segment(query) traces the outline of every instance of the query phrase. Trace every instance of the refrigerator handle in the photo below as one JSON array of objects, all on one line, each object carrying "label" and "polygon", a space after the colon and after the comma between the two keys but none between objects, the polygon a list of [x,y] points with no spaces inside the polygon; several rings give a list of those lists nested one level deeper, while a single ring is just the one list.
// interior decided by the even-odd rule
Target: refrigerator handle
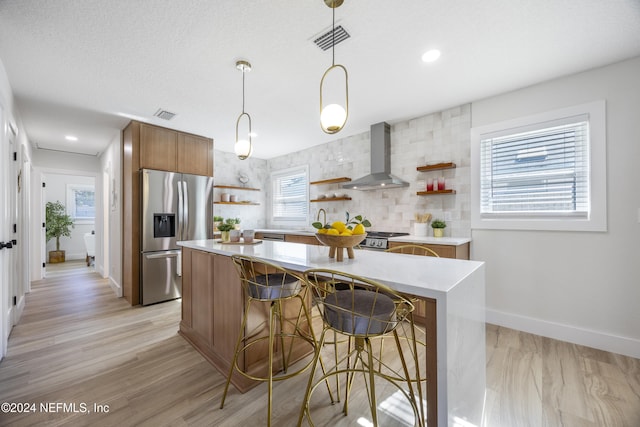
[{"label": "refrigerator handle", "polygon": [[189,240],[190,236],[187,235],[189,230],[189,203],[188,186],[187,181],[182,181],[184,188],[183,193],[184,191],[184,199],[182,215],[183,217],[183,232],[182,236],[183,240]]},{"label": "refrigerator handle", "polygon": [[178,201],[178,226],[177,235],[178,233],[177,240],[183,240],[184,218],[183,206],[184,206],[183,200],[182,185],[182,181],[177,181]]}]

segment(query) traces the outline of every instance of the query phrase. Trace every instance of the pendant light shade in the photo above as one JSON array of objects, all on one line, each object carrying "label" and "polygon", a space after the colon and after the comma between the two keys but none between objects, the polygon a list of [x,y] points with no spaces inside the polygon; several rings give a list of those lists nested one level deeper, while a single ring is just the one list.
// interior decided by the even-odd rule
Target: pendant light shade
[{"label": "pendant light shade", "polygon": [[[247,61],[240,60],[236,62],[236,68],[242,72],[242,112],[239,116],[236,123],[236,136],[234,148],[234,152],[240,160],[244,160],[250,157],[253,151],[252,140],[251,118],[249,114],[245,112],[244,105],[245,107],[245,73],[251,71],[251,64]],[[245,138],[239,136],[239,128],[243,117],[246,117],[248,125],[247,137]]]},{"label": "pendant light shade", "polygon": [[[320,122],[322,130],[326,133],[331,134],[337,133],[343,128],[347,121],[349,108],[348,107],[349,100],[348,91],[348,74],[346,69],[343,65],[335,64],[335,8],[339,7],[343,2],[343,0],[324,0],[325,4],[332,9],[333,14],[332,27],[332,65],[325,72],[322,77],[320,85]],[[344,75],[344,106],[334,103],[324,106],[323,97],[325,79],[331,72],[335,73],[342,72]]]}]

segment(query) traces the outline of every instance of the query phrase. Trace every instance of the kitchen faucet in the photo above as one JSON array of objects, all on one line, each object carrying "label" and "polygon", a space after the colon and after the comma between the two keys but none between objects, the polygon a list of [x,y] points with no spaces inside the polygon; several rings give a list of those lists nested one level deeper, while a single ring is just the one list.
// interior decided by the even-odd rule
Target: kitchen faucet
[{"label": "kitchen faucet", "polygon": [[319,222],[320,214],[321,213],[325,214],[324,215],[324,222],[323,220],[322,225],[323,227],[326,223],[326,211],[322,208],[320,209],[319,209],[316,220],[317,221]]}]

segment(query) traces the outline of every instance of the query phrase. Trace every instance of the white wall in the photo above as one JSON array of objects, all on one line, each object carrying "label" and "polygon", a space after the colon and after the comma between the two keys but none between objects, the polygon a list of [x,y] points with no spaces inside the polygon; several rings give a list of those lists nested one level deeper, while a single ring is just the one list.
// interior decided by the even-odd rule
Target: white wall
[{"label": "white wall", "polygon": [[268,187],[268,169],[266,160],[251,158],[241,161],[235,154],[214,150],[214,185],[243,186],[238,179],[239,174],[245,175],[250,179],[246,185],[248,187],[261,189],[261,192],[240,190],[214,189],[214,200],[219,202],[221,193],[225,192],[237,196],[239,200],[248,200],[259,203],[259,205],[224,205],[218,204],[214,205],[214,215],[226,218],[241,218],[241,228],[246,229],[265,228],[267,224],[265,219],[266,205],[266,198]]},{"label": "white wall", "polygon": [[107,179],[106,183],[102,181],[102,189],[107,193],[102,196],[104,207],[101,213],[104,219],[101,234],[104,238],[102,244],[96,246],[96,269],[102,273],[103,277],[108,277],[110,285],[118,297],[122,295],[122,241],[121,188],[122,165],[121,158],[121,137],[119,133],[111,142],[100,158],[100,168],[103,178]]},{"label": "white wall", "polygon": [[[72,184],[89,185],[95,187],[95,177],[89,176],[70,175],[53,173],[47,173],[43,176],[46,183],[46,195],[45,202],[53,202],[60,201],[63,205],[67,206],[67,186]],[[74,226],[71,230],[71,236],[67,237],[60,237],[60,249],[66,251],[65,258],[69,260],[86,259],[86,250],[84,240],[84,233],[95,231],[96,224],[95,220],[91,221],[80,221],[74,222]],[[46,243],[46,251],[48,252],[56,249],[56,239],[53,238]]]},{"label": "white wall", "polygon": [[608,232],[543,232],[472,230],[472,258],[487,262],[487,321],[611,351],[640,357],[640,226],[640,168],[638,164],[640,157],[640,57],[623,62],[562,78],[472,103],[472,123],[474,127],[601,99],[607,100],[607,200]]}]

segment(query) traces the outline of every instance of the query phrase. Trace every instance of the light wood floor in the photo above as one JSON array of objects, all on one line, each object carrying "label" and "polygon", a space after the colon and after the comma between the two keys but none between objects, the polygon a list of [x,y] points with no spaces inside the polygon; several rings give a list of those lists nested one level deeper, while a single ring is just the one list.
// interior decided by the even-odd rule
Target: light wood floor
[{"label": "light wood floor", "polygon": [[[68,262],[48,270],[48,279],[33,283],[21,321],[11,332],[7,357],[0,364],[0,402],[36,404],[36,413],[10,414],[0,412],[0,426],[63,425],[84,426],[261,426],[266,424],[265,385],[261,385],[243,395],[231,388],[224,410],[218,409],[224,380],[177,332],[180,315],[180,301],[170,302],[147,307],[130,308],[124,300],[115,298],[108,284],[82,262]],[[541,426],[545,427],[640,426],[640,360],[536,336],[504,328],[487,325],[487,386],[485,427]],[[305,378],[301,377],[274,385],[278,403],[274,409],[273,426],[287,426],[296,424]],[[344,418],[334,405],[314,419],[319,426],[357,425],[357,417]],[[69,412],[73,407],[58,407],[58,413],[43,413],[40,407],[41,402],[74,405],[77,413]],[[108,406],[108,413],[95,412],[94,404]]]}]

